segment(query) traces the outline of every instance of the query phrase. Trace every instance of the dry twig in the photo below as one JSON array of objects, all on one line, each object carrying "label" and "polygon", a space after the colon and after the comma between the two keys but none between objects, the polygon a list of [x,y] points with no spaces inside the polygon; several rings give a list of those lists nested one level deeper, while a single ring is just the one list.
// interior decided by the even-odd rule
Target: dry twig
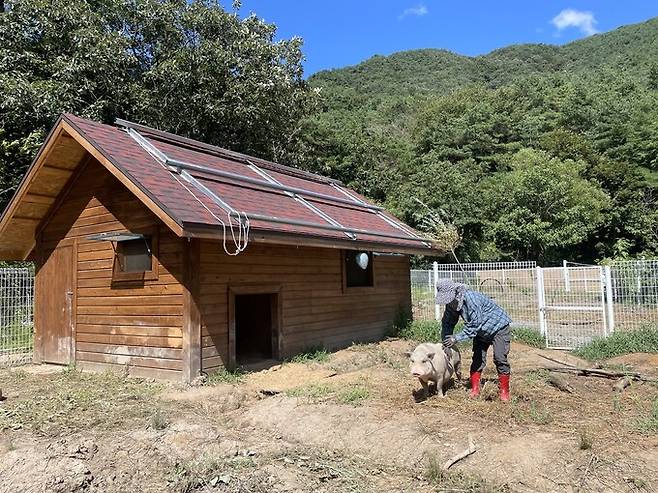
[{"label": "dry twig", "polygon": [[443,466],[443,470],[446,471],[453,465],[459,461],[473,454],[477,450],[472,438],[469,434],[468,440],[469,438],[469,444],[467,449],[448,460]]}]

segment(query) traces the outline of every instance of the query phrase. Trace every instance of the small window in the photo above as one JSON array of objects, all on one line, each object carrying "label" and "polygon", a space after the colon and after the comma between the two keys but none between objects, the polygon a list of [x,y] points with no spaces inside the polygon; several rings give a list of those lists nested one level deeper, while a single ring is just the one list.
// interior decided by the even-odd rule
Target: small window
[{"label": "small window", "polygon": [[344,255],[345,263],[345,284],[347,288],[356,287],[373,287],[373,257],[371,252],[346,251]]},{"label": "small window", "polygon": [[151,238],[144,238],[118,242],[117,248],[117,254],[120,272],[130,273],[150,271],[152,266],[152,242]]},{"label": "small window", "polygon": [[134,239],[119,241],[115,242],[115,257],[113,271],[113,280],[118,281],[154,280],[158,278],[157,243],[157,235],[153,235]]}]

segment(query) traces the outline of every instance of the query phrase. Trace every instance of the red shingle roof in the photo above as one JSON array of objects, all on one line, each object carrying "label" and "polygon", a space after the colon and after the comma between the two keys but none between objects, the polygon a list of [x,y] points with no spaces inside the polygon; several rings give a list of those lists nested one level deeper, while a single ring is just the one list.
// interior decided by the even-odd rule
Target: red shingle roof
[{"label": "red shingle roof", "polygon": [[[203,169],[186,169],[192,177],[233,209],[250,217],[251,230],[255,233],[274,233],[331,240],[350,241],[358,248],[360,243],[379,244],[393,251],[398,247],[402,251],[414,250],[431,253],[430,241],[419,242],[419,234],[383,210],[375,209],[366,199],[333,180],[204,144],[125,122],[133,134],[145,138],[146,145],[130,135],[128,129],[87,120],[71,115],[64,115],[63,119],[101,153],[184,229],[193,228],[221,229],[222,222],[227,223],[227,212],[210,196],[188,181],[154,156],[150,145],[173,162],[178,161],[204,167]],[[352,232],[325,229],[253,218],[253,216],[274,216],[279,219],[328,226],[339,224]],[[285,186],[325,195],[330,198],[322,198],[273,189],[267,185],[273,181]],[[249,183],[230,177],[213,175],[213,171],[227,172],[251,179]],[[352,230],[367,230],[370,234]]]}]

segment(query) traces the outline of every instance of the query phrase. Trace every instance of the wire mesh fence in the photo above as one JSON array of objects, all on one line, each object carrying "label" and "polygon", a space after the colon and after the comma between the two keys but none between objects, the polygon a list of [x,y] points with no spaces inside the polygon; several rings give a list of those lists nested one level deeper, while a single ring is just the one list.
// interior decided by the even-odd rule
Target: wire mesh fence
[{"label": "wire mesh fence", "polygon": [[630,330],[649,325],[658,326],[658,260],[636,260],[632,261],[616,261],[610,264],[613,306],[615,326],[615,330]]},{"label": "wire mesh fence", "polygon": [[658,260],[617,261],[605,267],[564,262],[563,267],[537,268],[533,262],[476,264],[438,264],[434,270],[416,270],[412,272],[412,293],[413,315],[416,320],[430,320],[441,317],[442,307],[433,307],[434,284],[437,278],[451,278],[487,295],[510,314],[514,325],[539,330],[545,337],[547,347],[571,349],[584,345],[596,338],[605,337],[616,330],[631,330],[645,326],[658,327]]},{"label": "wire mesh fence", "polygon": [[432,270],[414,270],[411,275],[413,316],[415,320],[431,320],[441,315],[442,307],[436,310],[434,304],[434,286],[435,278],[449,278],[457,282],[463,283],[489,296],[508,312],[514,321],[514,325],[539,329],[538,318],[536,271],[534,262],[505,263],[457,264],[438,264],[436,271]]},{"label": "wire mesh fence", "polygon": [[32,268],[26,267],[22,268],[0,268],[0,367],[24,364],[32,362],[33,344],[33,319],[34,297],[34,272]]}]

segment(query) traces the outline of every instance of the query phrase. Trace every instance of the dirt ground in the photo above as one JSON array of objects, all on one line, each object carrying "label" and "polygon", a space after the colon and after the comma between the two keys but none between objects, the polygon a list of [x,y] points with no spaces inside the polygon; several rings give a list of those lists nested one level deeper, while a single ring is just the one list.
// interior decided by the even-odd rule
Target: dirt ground
[{"label": "dirt ground", "polygon": [[[287,363],[236,378],[229,374],[218,384],[188,387],[127,378],[110,374],[96,375],[42,366],[0,371],[0,387],[6,399],[0,403],[0,492],[427,492],[438,491],[481,492],[658,492],[658,388],[651,383],[634,383],[621,394],[613,392],[611,380],[565,375],[574,393],[563,392],[550,385],[543,367],[552,366],[541,354],[585,365],[572,356],[514,344],[511,353],[513,402],[503,404],[496,399],[497,388],[493,372],[488,373],[482,400],[468,400],[466,386],[459,383],[450,388],[445,399],[435,396],[417,403],[413,394],[420,386],[408,374],[404,352],[412,348],[410,341],[390,340],[376,344],[358,345],[333,354],[322,362]],[[610,367],[631,369],[658,376],[655,356],[631,355],[610,361]],[[470,436],[478,450],[445,472],[441,465],[468,446]],[[471,355],[464,351],[464,361],[467,366]]]}]

